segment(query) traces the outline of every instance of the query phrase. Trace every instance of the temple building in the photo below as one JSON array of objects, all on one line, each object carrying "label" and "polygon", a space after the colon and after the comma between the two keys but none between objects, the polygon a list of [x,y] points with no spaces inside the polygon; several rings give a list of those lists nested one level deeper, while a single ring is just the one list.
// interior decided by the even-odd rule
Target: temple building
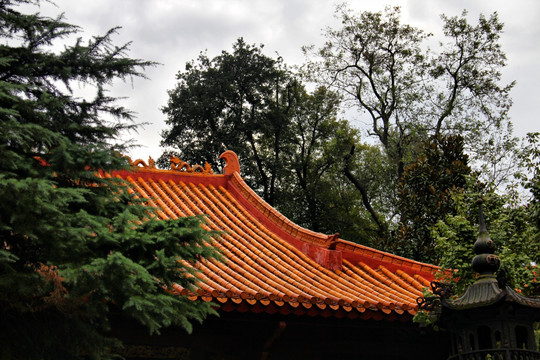
[{"label": "temple building", "polygon": [[200,288],[195,294],[179,287],[177,291],[195,301],[211,301],[218,305],[219,317],[208,318],[189,335],[181,329],[168,329],[158,336],[150,336],[136,325],[126,324],[122,330],[126,359],[401,359],[445,359],[449,356],[450,342],[444,334],[417,325],[411,320],[418,310],[417,300],[429,286],[439,268],[340,239],[338,235],[326,235],[310,231],[293,223],[261,199],[242,179],[239,161],[234,152],[228,151],[221,155],[226,164],[222,174],[214,174],[209,166],[192,166],[172,157],[171,170],[161,170],[140,160],[133,162],[134,169],[111,174],[126,179],[137,196],[149,199],[150,204],[160,208],[159,215],[163,220],[201,214],[207,215],[207,228],[223,233],[215,242],[224,255],[225,261],[210,260],[200,264]]}]

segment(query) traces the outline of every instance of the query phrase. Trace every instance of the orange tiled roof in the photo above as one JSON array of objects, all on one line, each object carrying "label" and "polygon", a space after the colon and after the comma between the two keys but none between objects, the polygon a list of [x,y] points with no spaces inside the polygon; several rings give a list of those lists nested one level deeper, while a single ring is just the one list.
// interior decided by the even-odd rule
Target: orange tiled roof
[{"label": "orange tiled roof", "polygon": [[161,208],[159,215],[163,220],[199,214],[207,214],[209,228],[224,232],[216,244],[227,258],[225,262],[211,260],[200,263],[200,288],[195,295],[178,286],[177,290],[194,300],[199,298],[221,304],[221,310],[289,313],[340,317],[344,316],[392,320],[406,320],[417,311],[416,299],[422,295],[422,289],[428,286],[438,268],[434,266],[417,262],[343,240],[336,235],[325,235],[302,228],[290,221],[266,203],[247,186],[240,176],[238,159],[234,153],[227,151],[220,157],[227,162],[223,174],[213,174],[209,166],[191,166],[171,156],[172,170],[157,170],[150,158],[150,166],[140,159],[132,163],[137,167],[130,171],[120,171],[114,174],[127,180],[138,195],[150,199],[152,204]]}]

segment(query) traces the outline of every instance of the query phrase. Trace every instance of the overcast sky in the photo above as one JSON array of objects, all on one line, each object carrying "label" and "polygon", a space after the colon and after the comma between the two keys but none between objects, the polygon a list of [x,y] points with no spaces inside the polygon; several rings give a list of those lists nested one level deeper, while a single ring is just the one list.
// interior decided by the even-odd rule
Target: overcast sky
[{"label": "overcast sky", "polygon": [[[112,27],[121,26],[120,34],[115,38],[115,44],[132,41],[130,57],[156,61],[162,65],[147,70],[148,80],[137,79],[132,83],[114,85],[113,95],[126,97],[124,105],[137,113],[137,121],[150,123],[131,136],[143,147],[131,151],[132,158],[158,157],[162,152],[159,147],[161,129],[165,127],[165,118],[159,109],[167,103],[167,91],[175,87],[175,73],[184,68],[186,62],[197,57],[200,51],[206,50],[211,58],[225,50],[230,50],[237,38],[244,37],[247,43],[264,44],[267,55],[274,56],[277,51],[289,65],[299,64],[304,61],[300,46],[321,43],[325,40],[321,35],[322,29],[328,26],[338,27],[339,23],[334,17],[336,1],[332,0],[55,0],[57,7],[42,4],[41,13],[49,15],[64,12],[68,22],[81,26],[84,30],[83,36],[100,35]],[[508,65],[504,70],[504,82],[518,81],[512,92],[514,104],[510,114],[515,127],[515,135],[522,136],[531,131],[540,131],[540,120],[537,114],[540,103],[540,1],[534,0],[358,0],[349,2],[350,7],[358,11],[381,11],[387,5],[398,5],[402,7],[403,21],[438,35],[442,24],[439,15],[443,13],[449,16],[459,15],[466,8],[468,12],[470,20],[476,22],[480,13],[487,15],[497,10],[500,19],[505,25],[505,31],[502,37],[502,46],[508,57]]]}]

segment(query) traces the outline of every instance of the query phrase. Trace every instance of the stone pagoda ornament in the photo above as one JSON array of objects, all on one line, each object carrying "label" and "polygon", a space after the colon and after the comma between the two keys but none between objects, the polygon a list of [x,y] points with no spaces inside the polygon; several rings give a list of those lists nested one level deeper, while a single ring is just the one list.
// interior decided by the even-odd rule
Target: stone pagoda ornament
[{"label": "stone pagoda ornament", "polygon": [[499,268],[501,262],[495,254],[495,244],[488,234],[484,219],[481,201],[479,201],[479,215],[480,229],[478,238],[474,245],[475,256],[472,261],[472,269],[479,274],[476,280],[465,292],[461,297],[453,299],[442,295],[440,284],[432,283],[434,293],[440,297],[440,324],[450,332],[452,346],[450,360],[489,359],[495,360],[528,359],[540,360],[540,356],[535,341],[533,326],[534,322],[540,321],[540,298],[532,298],[521,295],[510,287],[499,282],[495,274]]}]

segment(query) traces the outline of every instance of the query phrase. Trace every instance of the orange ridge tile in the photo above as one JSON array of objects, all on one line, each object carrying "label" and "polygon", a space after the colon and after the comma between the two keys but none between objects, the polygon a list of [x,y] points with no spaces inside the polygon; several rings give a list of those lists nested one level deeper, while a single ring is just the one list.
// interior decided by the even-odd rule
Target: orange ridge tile
[{"label": "orange ridge tile", "polygon": [[173,201],[170,195],[166,191],[166,184],[164,184],[161,180],[157,182],[154,181],[150,179],[148,181],[158,194],[159,194],[161,198],[165,200],[166,204],[171,211],[172,211],[179,217],[185,216],[185,213],[178,207],[179,205]]},{"label": "orange ridge tile", "polygon": [[[145,199],[150,207],[158,209],[157,205],[156,205],[148,194],[130,177],[127,177],[126,181],[128,181],[135,189],[137,193]],[[165,219],[168,217],[160,210],[156,211],[160,217],[160,218]]]},{"label": "orange ridge tile", "polygon": [[385,284],[381,276],[376,273],[373,269],[366,265],[361,263],[359,267],[352,267],[357,276],[359,276],[371,284],[374,288],[379,290],[379,293],[374,293],[372,290],[372,297],[378,300],[377,306],[380,308],[383,307],[387,307],[391,309],[396,307],[396,300],[401,300],[399,296],[396,296],[396,292]]},{"label": "orange ridge tile", "polygon": [[[257,195],[247,186],[238,173],[235,173],[231,178],[231,182],[236,188],[240,190],[240,193],[245,194],[246,192],[250,194],[248,201],[253,204],[257,208],[262,208],[267,210],[270,218],[282,220],[279,227],[283,229],[296,225],[286,218]],[[323,246],[327,238],[325,234],[316,233],[307,229],[301,228],[301,238],[307,241],[315,243]]]},{"label": "orange ridge tile", "polygon": [[[347,262],[344,270],[347,274],[349,276],[358,281],[357,286],[360,290],[360,293],[369,299],[373,303],[377,303],[380,298],[373,293],[372,287],[377,287],[381,285],[369,276],[369,274],[367,274],[357,267]],[[363,283],[370,284],[371,286],[364,285]]]},{"label": "orange ridge tile", "polygon": [[[304,257],[305,261],[307,258],[307,261],[312,262],[312,260],[310,259],[302,253],[299,254],[304,255],[301,257]],[[295,251],[296,253],[297,249],[291,246],[294,252]],[[317,264],[317,267],[319,267],[321,266]],[[322,269],[327,270],[327,269],[322,268]],[[288,242],[287,245],[289,245]],[[334,285],[333,283],[332,285]]]},{"label": "orange ridge tile", "polygon": [[408,300],[412,297],[418,297],[416,289],[407,290],[406,288],[400,287],[396,281],[400,279],[383,266],[379,266],[378,270],[376,271],[381,277],[381,282],[391,289],[389,292],[393,294],[399,298]]},{"label": "orange ridge tile", "polygon": [[396,272],[397,275],[401,277],[405,281],[415,288],[421,291],[424,287],[421,283],[402,270],[398,269]]},{"label": "orange ridge tile", "polygon": [[[365,264],[361,263],[359,264],[363,271],[367,272],[374,280],[378,282],[380,288],[386,290],[387,294],[391,294],[395,296],[403,301],[408,304],[412,302],[411,294],[401,294],[396,291],[397,285],[390,280],[391,279],[386,278],[370,267]],[[416,297],[413,298],[416,299]]]},{"label": "orange ridge tile", "polygon": [[[269,275],[271,278],[272,276],[272,274],[270,273],[266,274]],[[234,250],[234,249],[233,248],[233,250]]]},{"label": "orange ridge tile", "polygon": [[396,268],[400,267],[411,271],[408,272],[420,272],[424,274],[434,274],[440,269],[434,265],[420,263],[416,261],[378,250],[348,241],[339,238],[335,249],[362,256],[377,262],[382,262],[384,257],[386,259],[386,263]]},{"label": "orange ridge tile", "polygon": [[158,212],[162,218],[163,220],[170,219],[168,218],[176,219],[177,217],[165,204],[153,190],[144,179],[140,178],[138,178],[138,183],[142,186],[152,199],[152,202],[157,202],[158,207],[159,211]]},{"label": "orange ridge tile", "polygon": [[425,287],[430,288],[430,282],[421,276],[417,274],[413,275],[414,279],[421,283]]},{"label": "orange ridge tile", "polygon": [[398,285],[397,288],[398,291],[402,291],[404,293],[408,292],[418,296],[422,296],[423,294],[421,290],[412,286],[404,281],[403,282],[402,278],[389,271],[389,270],[384,267],[381,266],[380,269],[384,272],[386,276],[391,277],[394,282]]},{"label": "orange ridge tile", "polygon": [[[290,269],[283,269],[280,264],[274,263],[272,262],[276,260],[271,259],[269,260],[267,259],[268,262],[273,265],[279,269],[280,269],[283,271],[290,271]],[[265,251],[264,250],[264,254],[272,257],[276,259],[277,255],[271,252],[269,253]],[[250,234],[253,236],[258,236],[254,233]],[[297,281],[300,279],[296,278]],[[294,268],[293,270],[293,275],[294,273]],[[248,226],[251,224],[247,224]],[[311,283],[310,286],[312,287]],[[294,275],[293,276],[294,278]]]}]

